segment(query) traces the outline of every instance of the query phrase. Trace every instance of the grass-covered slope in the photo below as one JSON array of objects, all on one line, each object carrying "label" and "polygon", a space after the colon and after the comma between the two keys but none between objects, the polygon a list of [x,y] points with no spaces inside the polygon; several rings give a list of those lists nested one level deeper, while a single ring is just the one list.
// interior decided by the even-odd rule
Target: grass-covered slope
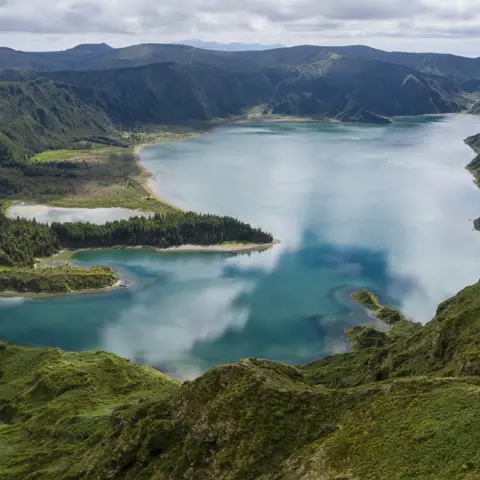
[{"label": "grass-covered slope", "polygon": [[153,398],[158,403],[178,389],[178,384],[151,368],[138,366],[107,352],[66,353],[56,349],[36,348],[28,349],[0,343],[0,478],[9,479],[45,478],[53,479],[70,478],[80,478],[89,464],[84,455],[95,450],[112,424],[112,412],[126,402],[129,406],[141,405],[146,397]]},{"label": "grass-covered slope", "polygon": [[265,111],[277,114],[322,118],[327,117],[348,121],[379,123],[389,122],[383,116],[455,112],[466,108],[467,103],[460,93],[461,87],[458,81],[439,76],[427,75],[414,69],[376,60],[353,58],[324,52],[319,59],[311,59],[294,66],[282,63],[274,66],[257,65],[253,68],[232,65],[232,58],[226,56],[217,66],[193,63],[183,64],[180,57],[167,63],[158,63],[132,68],[122,68],[111,70],[50,72],[44,74],[53,80],[94,90],[110,117],[122,123],[185,123],[193,121],[205,121],[241,115],[251,107],[265,106]]},{"label": "grass-covered slope", "polygon": [[112,125],[107,115],[100,109],[95,106],[94,95],[87,90],[83,90],[78,87],[61,84],[45,79],[39,79],[26,82],[0,82],[0,115],[2,119],[0,127],[0,166],[8,160],[15,159],[20,159],[38,152],[63,145],[75,135],[84,135],[108,131],[112,129]]},{"label": "grass-covered slope", "polygon": [[440,306],[436,318],[408,337],[391,336],[387,344],[363,349],[349,354],[331,356],[305,367],[291,367],[268,361],[251,359],[213,369],[194,381],[179,385],[154,370],[136,365],[104,352],[68,353],[53,349],[29,349],[6,344],[0,345],[0,478],[17,479],[237,479],[379,479],[477,479],[480,471],[480,283],[467,288]]},{"label": "grass-covered slope", "polygon": [[[326,357],[306,367],[306,374],[315,383],[336,387],[354,386],[368,382],[415,375],[451,376],[480,375],[480,336],[475,332],[480,332],[480,282],[463,290],[455,297],[441,304],[438,308],[436,317],[423,327],[413,324],[412,334],[393,335],[393,340],[379,347],[363,349],[357,354],[348,354]],[[395,324],[391,332],[395,332]]]},{"label": "grass-covered slope", "polygon": [[196,214],[192,212],[181,212],[157,214],[149,218],[135,217],[125,220],[107,222],[101,225],[79,222],[43,224],[33,220],[8,218],[2,210],[6,206],[0,202],[0,292],[43,293],[65,293],[76,291],[107,288],[115,284],[118,279],[111,269],[106,267],[95,267],[87,269],[66,266],[57,268],[33,268],[39,257],[48,257],[63,249],[99,248],[144,246],[162,248],[184,245],[215,245],[224,243],[269,244],[273,242],[273,237],[259,229],[231,217]]},{"label": "grass-covered slope", "polygon": [[66,265],[52,268],[0,268],[0,292],[9,292],[43,294],[56,294],[95,290],[99,290],[111,287],[119,280],[111,268],[104,266],[97,266],[89,268],[83,268],[70,266]]}]

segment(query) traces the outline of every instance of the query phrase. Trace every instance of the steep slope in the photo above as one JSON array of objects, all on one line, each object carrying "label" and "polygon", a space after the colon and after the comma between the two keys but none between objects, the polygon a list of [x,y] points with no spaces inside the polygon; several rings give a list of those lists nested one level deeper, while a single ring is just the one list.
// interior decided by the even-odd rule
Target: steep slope
[{"label": "steep slope", "polygon": [[42,150],[58,147],[74,135],[85,135],[102,132],[107,132],[113,128],[108,116],[95,105],[95,97],[92,92],[78,87],[61,84],[45,79],[39,79],[28,82],[0,83],[0,117],[2,121],[0,125],[0,166],[10,159],[19,159]]},{"label": "steep slope", "polygon": [[391,335],[388,345],[360,349],[354,353],[331,356],[307,366],[295,368],[268,361],[251,359],[213,369],[194,381],[179,385],[154,370],[136,365],[104,352],[66,353],[56,349],[30,349],[0,343],[0,476],[10,479],[188,479],[213,478],[304,479],[478,479],[480,468],[480,296],[480,283],[467,288],[440,306],[436,317],[424,327],[418,327],[409,337]]},{"label": "steep slope", "polygon": [[288,77],[279,84],[271,101],[275,113],[306,115],[320,113],[343,120],[375,121],[371,118],[357,118],[356,113],[385,116],[454,112],[464,108],[465,104],[461,97],[460,87],[457,82],[440,77],[427,76],[405,67],[377,61],[365,61],[331,54],[326,60],[316,62],[293,69]]},{"label": "steep slope", "polygon": [[393,52],[388,52],[364,46],[360,46],[333,47],[332,52],[338,53],[356,58],[376,60],[407,66],[420,71],[424,73],[443,76],[452,76],[465,79],[480,78],[480,58],[473,58],[465,57],[449,54],[427,53]]},{"label": "steep slope", "polygon": [[113,119],[123,123],[181,123],[190,120],[208,120],[242,114],[244,110],[257,105],[265,105],[265,110],[277,114],[337,118],[344,121],[387,122],[382,116],[456,112],[467,107],[467,103],[462,97],[459,83],[445,78],[425,75],[405,67],[377,61],[366,61],[330,54],[322,60],[293,68],[265,68],[255,71],[242,72],[204,65],[183,65],[168,63],[149,65],[143,67],[81,72],[53,72],[44,74],[54,80],[90,88],[96,91],[105,104],[105,109]]},{"label": "steep slope", "polygon": [[87,87],[95,91],[105,110],[116,122],[129,124],[136,123],[163,124],[186,123],[193,121],[206,121],[240,114],[244,108],[267,102],[274,87],[267,75],[261,72],[251,74],[232,72],[206,65],[183,65],[171,63],[160,63],[143,67],[87,72],[54,72],[48,74],[49,78],[69,84]]}]

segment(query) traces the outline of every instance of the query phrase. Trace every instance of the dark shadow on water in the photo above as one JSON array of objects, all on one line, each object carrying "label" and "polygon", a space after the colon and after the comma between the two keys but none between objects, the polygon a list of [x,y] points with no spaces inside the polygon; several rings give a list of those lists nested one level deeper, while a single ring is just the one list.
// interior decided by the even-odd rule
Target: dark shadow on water
[{"label": "dark shadow on water", "polygon": [[[204,369],[222,363],[232,363],[246,357],[260,357],[292,364],[305,363],[329,354],[346,351],[348,347],[344,330],[359,324],[370,324],[381,329],[385,326],[370,315],[350,297],[352,292],[361,287],[367,287],[376,292],[387,305],[398,306],[400,298],[392,298],[388,295],[389,285],[396,284],[396,291],[406,295],[415,289],[415,281],[411,278],[393,277],[388,268],[388,254],[384,251],[374,251],[359,247],[341,247],[324,242],[311,231],[305,231],[299,250],[283,252],[272,270],[260,276],[257,268],[248,269],[230,266],[223,273],[230,278],[255,278],[255,287],[237,298],[235,306],[249,308],[248,321],[242,329],[230,328],[218,339],[196,343],[190,353]],[[291,298],[298,303],[298,308],[293,310],[281,307],[285,294],[285,281]],[[266,312],[264,306],[265,298],[270,298],[271,302],[279,305],[277,318],[270,312]],[[342,282],[325,291],[320,287],[338,276]],[[303,301],[311,303],[311,308],[317,308],[310,314],[301,314]],[[305,282],[297,278],[299,270],[304,272]],[[315,295],[319,296],[316,302],[311,300]],[[317,290],[315,286],[317,280],[319,285]]]}]

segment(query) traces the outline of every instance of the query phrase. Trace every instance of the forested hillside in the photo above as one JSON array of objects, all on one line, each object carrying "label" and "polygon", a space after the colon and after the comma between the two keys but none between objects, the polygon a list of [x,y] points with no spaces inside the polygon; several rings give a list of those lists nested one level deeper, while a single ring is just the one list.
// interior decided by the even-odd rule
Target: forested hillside
[{"label": "forested hillside", "polygon": [[221,68],[204,65],[184,65],[169,62],[150,65],[144,67],[113,70],[85,72],[68,71],[44,74],[56,81],[89,88],[96,92],[103,109],[117,124],[130,126],[137,124],[188,124],[197,121],[205,122],[242,114],[245,109],[259,104],[268,103],[275,87],[275,80],[266,72],[245,73],[229,71]]},{"label": "forested hillside", "polygon": [[136,217],[126,220],[108,222],[102,225],[78,222],[72,223],[54,223],[47,225],[24,219],[11,219],[0,213],[0,266],[33,266],[37,257],[45,257],[57,252],[60,248],[98,248],[116,246],[149,246],[163,248],[188,244],[203,245],[212,245],[231,242],[265,244],[273,241],[272,236],[235,219],[230,217],[221,217],[213,215],[203,215],[189,212],[157,215],[150,218]]},{"label": "forested hillside", "polygon": [[[461,80],[438,75],[428,75],[409,67],[376,60],[366,60],[323,51],[319,54],[303,49],[296,65],[290,65],[292,50],[264,52],[245,52],[233,57],[216,52],[200,52],[217,55],[214,63],[183,62],[186,47],[167,48],[171,61],[130,68],[106,69],[84,72],[75,70],[48,72],[6,69],[0,75],[6,81],[0,84],[0,113],[5,120],[0,125],[0,166],[12,159],[24,159],[42,150],[64,147],[76,137],[103,134],[118,135],[118,130],[160,125],[210,125],[215,121],[244,117],[253,109],[259,117],[266,114],[312,117],[319,119],[331,118],[347,121],[387,123],[390,116],[456,112],[467,109],[474,102],[475,92],[463,92]],[[251,54],[266,56],[266,64],[261,64]],[[49,77],[32,80],[34,76]],[[141,51],[151,48],[143,45]]]},{"label": "forested hillside", "polygon": [[0,166],[15,160],[21,160],[40,151],[63,146],[77,135],[81,136],[108,132],[114,130],[111,121],[106,113],[100,108],[95,105],[95,95],[93,91],[70,85],[62,84],[46,79],[39,79],[26,82],[0,82],[0,116],[2,120],[0,124]]}]

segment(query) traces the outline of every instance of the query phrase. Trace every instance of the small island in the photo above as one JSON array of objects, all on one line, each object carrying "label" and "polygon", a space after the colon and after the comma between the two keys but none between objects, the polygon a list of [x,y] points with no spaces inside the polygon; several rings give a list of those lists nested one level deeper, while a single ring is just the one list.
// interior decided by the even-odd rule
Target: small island
[{"label": "small island", "polygon": [[107,222],[101,225],[78,222],[44,224],[33,220],[6,217],[4,209],[0,216],[0,293],[9,294],[13,292],[24,294],[62,294],[80,292],[100,291],[111,288],[120,282],[114,271],[108,267],[100,266],[89,268],[67,265],[57,267],[49,266],[47,262],[38,260],[54,256],[63,250],[68,250],[69,255],[78,250],[90,249],[141,248],[164,251],[196,251],[199,247],[209,251],[244,251],[261,250],[273,245],[274,241],[271,235],[231,217],[212,216],[180,211],[162,214],[157,213],[152,217],[135,217],[125,220]]}]

